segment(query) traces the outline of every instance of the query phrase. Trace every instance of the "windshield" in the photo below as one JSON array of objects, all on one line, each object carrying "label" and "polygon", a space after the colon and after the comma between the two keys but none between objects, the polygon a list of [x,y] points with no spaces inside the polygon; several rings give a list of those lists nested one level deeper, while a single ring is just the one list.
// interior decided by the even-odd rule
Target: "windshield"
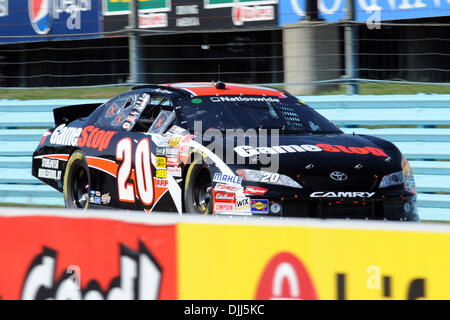
[{"label": "windshield", "polygon": [[338,128],[314,110],[292,96],[284,98],[265,96],[199,96],[201,97],[190,98],[188,103],[182,103],[182,114],[187,122],[187,126],[192,130],[194,129],[194,121],[201,121],[203,130],[207,130],[213,128],[221,130],[232,129],[243,129],[244,131],[248,129],[278,129],[283,133],[343,133]]}]

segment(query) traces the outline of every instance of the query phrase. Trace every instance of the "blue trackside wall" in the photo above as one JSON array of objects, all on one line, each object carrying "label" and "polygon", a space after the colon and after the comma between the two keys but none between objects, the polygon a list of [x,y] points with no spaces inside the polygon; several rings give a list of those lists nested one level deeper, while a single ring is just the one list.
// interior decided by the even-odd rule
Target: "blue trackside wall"
[{"label": "blue trackside wall", "polygon": [[[367,134],[374,135],[392,141],[402,151],[409,161],[414,171],[418,196],[419,213],[422,220],[433,220],[450,221],[450,95],[426,94],[411,95],[356,95],[308,96],[298,97],[339,126],[345,133]],[[0,100],[0,204],[10,203],[15,204],[64,206],[63,195],[31,176],[31,156],[44,132],[53,125],[53,108],[67,105],[102,102],[105,100],[44,100],[34,101]]]}]

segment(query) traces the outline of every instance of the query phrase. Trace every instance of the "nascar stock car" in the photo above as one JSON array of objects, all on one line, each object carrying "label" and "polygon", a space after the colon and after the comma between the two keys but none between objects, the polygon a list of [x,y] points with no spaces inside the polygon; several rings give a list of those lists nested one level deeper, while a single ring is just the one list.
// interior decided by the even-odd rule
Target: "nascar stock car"
[{"label": "nascar stock car", "polygon": [[[69,208],[118,208],[134,210],[208,214],[265,215],[289,217],[345,218],[390,220],[418,220],[414,179],[410,166],[399,150],[392,143],[373,136],[345,134],[333,124],[299,99],[285,91],[269,87],[219,83],[181,83],[139,86],[119,95],[104,103],[61,107],[54,110],[55,127],[45,133],[33,155],[32,175],[64,193],[65,205]],[[272,157],[277,163],[275,170],[267,169]],[[211,130],[216,134],[206,137]]]}]

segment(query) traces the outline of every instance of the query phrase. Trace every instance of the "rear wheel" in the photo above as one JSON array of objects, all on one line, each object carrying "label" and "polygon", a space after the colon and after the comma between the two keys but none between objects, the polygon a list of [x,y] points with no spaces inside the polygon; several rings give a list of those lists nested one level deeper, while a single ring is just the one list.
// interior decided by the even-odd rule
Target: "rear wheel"
[{"label": "rear wheel", "polygon": [[64,179],[64,195],[66,208],[70,208],[87,209],[89,204],[90,181],[89,170],[85,157],[81,151],[75,151],[70,157],[66,167]]},{"label": "rear wheel", "polygon": [[187,213],[210,214],[212,213],[212,181],[209,169],[203,161],[195,159],[189,167],[186,175],[184,193],[184,200],[185,208]]}]

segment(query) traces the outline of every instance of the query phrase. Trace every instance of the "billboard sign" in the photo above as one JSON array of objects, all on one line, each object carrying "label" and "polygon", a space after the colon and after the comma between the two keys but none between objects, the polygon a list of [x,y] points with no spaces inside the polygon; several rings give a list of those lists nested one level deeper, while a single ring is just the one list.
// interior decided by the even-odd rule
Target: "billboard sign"
[{"label": "billboard sign", "polygon": [[0,216],[0,287],[1,299],[12,300],[20,299],[27,300],[55,299],[60,300],[134,300],[177,299],[176,276],[175,224],[163,224],[155,225],[131,223],[124,220],[118,220],[87,217],[53,216],[35,215],[37,216]]},{"label": "billboard sign", "polygon": [[[53,40],[93,37],[91,36],[77,36],[77,34],[96,33],[102,31],[101,15],[101,0],[26,0],[22,1],[0,0],[0,43],[13,42],[21,42]],[[58,35],[73,35],[73,37],[57,37]],[[46,36],[56,36],[56,37],[44,37]]]},{"label": "billboard sign", "polygon": [[[225,29],[267,26],[278,26],[278,6],[279,0],[206,0],[202,1],[188,0],[142,0],[137,3],[139,3],[139,24],[140,28],[150,28],[168,30],[204,30]],[[103,5],[104,27],[105,31],[111,31],[120,30],[128,25],[128,0],[123,0],[119,2],[112,0],[103,0]]]},{"label": "billboard sign", "polygon": [[[123,0],[119,1],[115,0],[103,0],[103,15],[126,15],[130,13],[128,8],[130,0]],[[163,12],[171,10],[171,0],[139,0],[140,13],[157,12]]]},{"label": "billboard sign", "polygon": [[[450,1],[422,0],[403,0],[399,1],[391,0],[355,0],[356,16],[356,20],[362,22],[378,20],[384,21],[436,17],[450,15]],[[289,23],[297,22],[304,19],[306,14],[306,0],[288,0],[284,1],[280,1],[279,10],[279,25],[283,26]],[[329,22],[337,22],[346,17],[346,0],[317,0],[319,14],[319,18]]]}]

